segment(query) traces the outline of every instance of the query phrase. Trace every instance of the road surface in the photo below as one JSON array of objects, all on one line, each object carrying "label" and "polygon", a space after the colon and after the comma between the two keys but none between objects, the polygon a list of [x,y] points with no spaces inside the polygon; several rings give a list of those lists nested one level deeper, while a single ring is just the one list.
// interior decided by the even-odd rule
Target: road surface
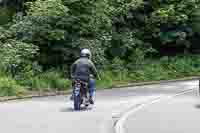
[{"label": "road surface", "polygon": [[16,101],[12,101],[4,103],[0,103],[0,131],[3,133],[77,133],[132,133],[132,132],[139,133],[185,133],[196,133],[200,128],[199,124],[200,122],[200,101],[198,95],[198,81],[194,80],[192,81],[185,81],[170,83],[124,88],[108,90],[98,91],[96,97],[96,102],[92,109],[85,110],[78,112],[73,111],[73,105],[71,101],[69,101],[69,96],[60,96]]}]

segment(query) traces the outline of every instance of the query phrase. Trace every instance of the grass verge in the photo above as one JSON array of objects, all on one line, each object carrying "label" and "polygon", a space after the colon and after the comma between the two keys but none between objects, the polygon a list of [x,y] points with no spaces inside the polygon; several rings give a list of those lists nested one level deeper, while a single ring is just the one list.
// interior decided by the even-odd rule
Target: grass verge
[{"label": "grass verge", "polygon": [[[145,63],[138,69],[133,70],[123,69],[117,72],[110,69],[105,70],[99,73],[102,80],[97,80],[97,88],[100,89],[111,88],[118,85],[125,85],[131,83],[154,81],[177,79],[187,77],[196,76],[200,76],[200,58],[194,56],[189,57],[178,57],[169,59],[165,57],[158,61],[154,61]],[[65,91],[71,89],[71,80],[64,78],[64,74],[62,72],[51,70],[52,71],[45,72],[33,77],[30,77],[20,81],[17,81],[10,77],[5,74],[0,74],[0,97],[7,96],[19,96],[23,95],[30,94],[30,92],[59,92]]]}]

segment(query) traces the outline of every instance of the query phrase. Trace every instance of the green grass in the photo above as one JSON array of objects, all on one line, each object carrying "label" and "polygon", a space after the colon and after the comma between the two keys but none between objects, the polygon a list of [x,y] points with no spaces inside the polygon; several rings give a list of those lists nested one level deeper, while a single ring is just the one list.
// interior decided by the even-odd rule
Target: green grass
[{"label": "green grass", "polygon": [[97,84],[98,88],[105,88],[113,86],[117,84],[126,84],[130,82],[135,82],[152,81],[165,80],[181,78],[191,76],[200,76],[200,60],[199,56],[189,56],[187,57],[182,57],[168,58],[164,57],[158,61],[153,61],[149,63],[149,62],[145,64],[139,69],[135,70],[130,70],[128,71],[126,70],[116,73],[111,70],[107,70],[107,71],[101,73],[101,79],[103,80],[98,81]]},{"label": "green grass", "polygon": [[23,81],[22,84],[29,87],[31,89],[29,90],[36,91],[50,91],[54,90],[58,91],[62,91],[70,88],[71,84],[71,81],[63,77],[61,72],[55,71],[49,71],[44,73],[43,73],[39,75]]},{"label": "green grass", "polygon": [[17,83],[14,79],[7,77],[0,77],[0,97],[5,96],[20,96],[26,93],[26,91],[23,87],[18,84]]},{"label": "green grass", "polygon": [[[118,71],[109,69],[100,72],[101,80],[97,80],[97,88],[100,89],[106,88],[110,88],[116,85],[120,85],[125,84],[132,82],[154,81],[181,78],[189,76],[200,76],[200,60],[199,56],[190,56],[186,57],[181,57],[169,58],[165,57],[159,60],[154,61],[145,63],[138,69],[128,70],[124,65],[124,69]],[[22,95],[27,91],[23,88],[30,88],[27,90],[36,91],[61,91],[71,89],[71,80],[64,78],[63,73],[55,70],[44,72],[36,76],[22,80],[17,82],[9,76],[4,72],[0,72],[0,96],[5,96]]]}]

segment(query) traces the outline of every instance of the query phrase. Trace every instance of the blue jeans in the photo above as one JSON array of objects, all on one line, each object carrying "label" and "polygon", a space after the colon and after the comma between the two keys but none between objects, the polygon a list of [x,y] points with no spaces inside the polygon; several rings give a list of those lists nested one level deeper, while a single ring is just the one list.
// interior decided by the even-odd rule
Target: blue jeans
[{"label": "blue jeans", "polygon": [[88,85],[89,93],[89,94],[92,98],[95,94],[96,84],[95,79],[91,78]]}]

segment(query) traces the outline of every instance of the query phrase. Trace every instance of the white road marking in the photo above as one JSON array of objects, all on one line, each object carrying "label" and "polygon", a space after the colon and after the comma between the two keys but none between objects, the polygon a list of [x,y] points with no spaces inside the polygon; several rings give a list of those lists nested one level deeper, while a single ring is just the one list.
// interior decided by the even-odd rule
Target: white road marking
[{"label": "white road marking", "polygon": [[138,107],[131,110],[130,110],[123,115],[117,122],[115,126],[115,132],[118,133],[125,133],[124,128],[125,121],[126,121],[129,116],[138,111],[146,107],[155,103],[157,103],[161,101],[162,100],[166,99],[170,99],[174,97],[188,93],[193,91],[193,89],[188,89],[190,90],[186,90],[176,94],[172,96],[168,96],[163,98],[164,97],[160,96],[153,100],[149,102],[144,103],[139,106]]}]

